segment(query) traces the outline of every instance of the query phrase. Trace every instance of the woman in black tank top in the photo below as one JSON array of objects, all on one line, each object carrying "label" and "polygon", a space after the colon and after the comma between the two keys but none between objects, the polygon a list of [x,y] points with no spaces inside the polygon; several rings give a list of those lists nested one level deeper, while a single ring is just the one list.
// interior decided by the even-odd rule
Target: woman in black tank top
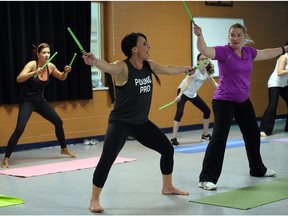
[{"label": "woman in black tank top", "polygon": [[67,147],[65,140],[65,136],[63,127],[63,123],[61,119],[50,104],[46,100],[44,97],[44,93],[45,87],[48,83],[50,74],[56,78],[63,81],[66,79],[67,75],[71,70],[71,66],[65,65],[64,72],[60,72],[53,63],[49,63],[44,69],[40,69],[50,57],[50,49],[49,45],[45,43],[41,43],[33,50],[36,60],[28,62],[18,76],[16,80],[17,82],[22,84],[21,92],[19,98],[20,103],[19,106],[19,110],[16,128],[13,133],[8,142],[6,149],[5,155],[2,162],[1,167],[4,168],[9,168],[9,159],[21,136],[33,111],[37,112],[39,114],[44,118],[51,122],[55,126],[55,130],[56,136],[60,144],[61,148],[61,154],[69,155],[71,157],[76,157],[76,155],[70,151]]},{"label": "woman in black tank top", "polygon": [[162,175],[163,184],[162,191],[162,195],[188,195],[188,193],[174,187],[172,181],[173,162],[174,149],[166,135],[162,131],[161,129],[148,119],[151,103],[153,86],[152,79],[152,74],[154,75],[158,83],[161,84],[157,74],[164,74],[169,75],[185,73],[194,69],[190,66],[167,66],[161,65],[149,59],[150,46],[145,35],[141,33],[132,33],[125,36],[122,41],[121,46],[123,52],[128,59],[112,63],[108,63],[104,60],[97,59],[93,53],[83,56],[85,63],[89,65],[94,65],[101,70],[115,76],[115,105],[109,117],[108,127],[105,137],[102,154],[93,175],[93,181],[92,194],[89,208],[91,212],[99,213],[104,211],[99,202],[101,192],[109,173],[111,167],[125,143],[129,135],[134,138],[143,145],[158,152],[161,156],[160,161],[160,167]]}]

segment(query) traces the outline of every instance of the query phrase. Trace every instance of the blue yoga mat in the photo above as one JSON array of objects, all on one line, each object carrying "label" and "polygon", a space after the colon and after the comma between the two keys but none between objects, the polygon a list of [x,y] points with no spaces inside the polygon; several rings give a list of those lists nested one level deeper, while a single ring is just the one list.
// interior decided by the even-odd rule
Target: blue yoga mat
[{"label": "blue yoga mat", "polygon": [[[189,154],[192,153],[203,152],[206,150],[208,143],[200,143],[198,144],[194,144],[186,146],[178,146],[174,148],[175,153],[176,152]],[[237,139],[235,140],[228,140],[227,145],[226,143],[226,148],[231,148],[240,147],[245,145],[243,139]],[[270,142],[266,140],[261,140],[261,144],[266,143]]]}]

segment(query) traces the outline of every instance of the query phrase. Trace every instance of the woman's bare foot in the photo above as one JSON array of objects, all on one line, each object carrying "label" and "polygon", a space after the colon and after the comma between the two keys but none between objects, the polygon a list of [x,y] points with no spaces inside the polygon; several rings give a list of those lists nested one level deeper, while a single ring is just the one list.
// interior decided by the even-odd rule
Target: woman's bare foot
[{"label": "woman's bare foot", "polygon": [[92,200],[91,198],[90,203],[90,205],[89,210],[94,213],[101,213],[105,210],[100,206],[99,200]]},{"label": "woman's bare foot", "polygon": [[165,195],[189,195],[189,193],[178,189],[172,186],[171,187],[163,188],[162,190],[162,194]]},{"label": "woman's bare foot", "polygon": [[5,157],[4,156],[1,166],[1,168],[9,168],[9,158]]},{"label": "woman's bare foot", "polygon": [[72,158],[76,158],[76,155],[72,152],[66,147],[61,149],[61,154],[65,154],[71,156]]}]

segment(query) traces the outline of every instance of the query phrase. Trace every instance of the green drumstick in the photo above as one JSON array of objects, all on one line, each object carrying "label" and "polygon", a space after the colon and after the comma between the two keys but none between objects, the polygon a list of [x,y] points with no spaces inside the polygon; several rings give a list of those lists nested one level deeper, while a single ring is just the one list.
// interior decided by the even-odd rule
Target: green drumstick
[{"label": "green drumstick", "polygon": [[69,67],[71,67],[74,61],[77,54],[78,53],[74,53],[74,55],[69,65]]},{"label": "green drumstick", "polygon": [[197,65],[196,69],[198,69],[208,62],[209,60],[208,59],[204,61],[198,65]]},{"label": "green drumstick", "polygon": [[[209,60],[208,59],[204,61],[203,62],[196,66],[196,71],[198,69],[208,62]],[[190,75],[190,72],[187,72],[187,75]]]},{"label": "green drumstick", "polygon": [[48,64],[58,53],[59,52],[55,52],[46,62],[41,68],[43,70]]},{"label": "green drumstick", "polygon": [[[45,63],[41,68],[42,71],[48,64],[58,53],[59,52],[55,52]],[[35,75],[33,76],[36,77],[37,77],[38,74],[37,74]]]},{"label": "green drumstick", "polygon": [[71,35],[75,42],[79,48],[83,55],[87,55],[87,53],[82,46],[79,41],[76,37],[72,31],[70,27],[67,28],[67,29]]},{"label": "green drumstick", "polygon": [[[175,101],[173,101],[159,108],[159,110],[163,109],[175,103]],[[210,60],[206,60],[204,61],[198,65],[197,65],[196,69],[198,69]],[[189,75],[189,72],[186,74]]]},{"label": "green drumstick", "polygon": [[159,108],[159,110],[163,109],[175,103],[174,101],[171,102]]},{"label": "green drumstick", "polygon": [[190,12],[188,7],[187,6],[185,1],[182,1],[183,4],[190,18],[190,20],[191,20],[193,25],[196,26],[198,25],[195,23],[193,18]]}]

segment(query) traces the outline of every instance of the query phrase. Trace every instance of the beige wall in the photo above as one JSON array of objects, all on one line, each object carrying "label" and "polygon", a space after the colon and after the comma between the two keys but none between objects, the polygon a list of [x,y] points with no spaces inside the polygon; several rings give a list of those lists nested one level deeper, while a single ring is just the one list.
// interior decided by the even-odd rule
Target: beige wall
[{"label": "beige wall", "polygon": [[[148,38],[149,43],[152,47],[150,53],[151,58],[161,64],[182,65],[191,65],[191,32],[190,21],[181,1],[161,1],[157,2],[145,1],[122,1],[108,2],[102,2],[103,6],[104,29],[103,33],[104,41],[103,47],[106,60],[110,62],[124,59],[120,47],[120,42],[124,35],[130,32],[143,32]],[[254,39],[256,48],[277,47],[286,43],[288,32],[287,24],[288,16],[288,2],[267,2],[263,1],[251,2],[233,2],[233,7],[221,7],[205,6],[205,1],[186,1],[193,16],[204,17],[243,18],[249,34]],[[107,118],[112,108],[107,91],[93,91],[94,100],[85,100],[51,103],[63,120],[67,139],[104,135],[107,124]],[[158,87],[155,81],[150,117],[160,128],[171,128],[175,112],[175,105],[159,111],[159,107],[173,100],[176,94],[177,87],[183,78],[183,74],[174,76],[160,76],[162,85]],[[251,97],[257,116],[261,117],[267,104],[267,81],[274,67],[276,59],[254,63],[254,70],[251,81]],[[56,140],[52,125],[34,112],[18,144],[33,143]],[[18,105],[0,105],[0,146],[5,146],[15,127],[18,111]],[[181,125],[193,125],[202,123],[202,114],[193,105],[187,104]],[[211,106],[211,97],[214,90],[207,81],[199,91],[200,96]],[[280,100],[277,114],[282,115],[288,113],[284,102]],[[214,33],[217,34],[217,28]]]}]

